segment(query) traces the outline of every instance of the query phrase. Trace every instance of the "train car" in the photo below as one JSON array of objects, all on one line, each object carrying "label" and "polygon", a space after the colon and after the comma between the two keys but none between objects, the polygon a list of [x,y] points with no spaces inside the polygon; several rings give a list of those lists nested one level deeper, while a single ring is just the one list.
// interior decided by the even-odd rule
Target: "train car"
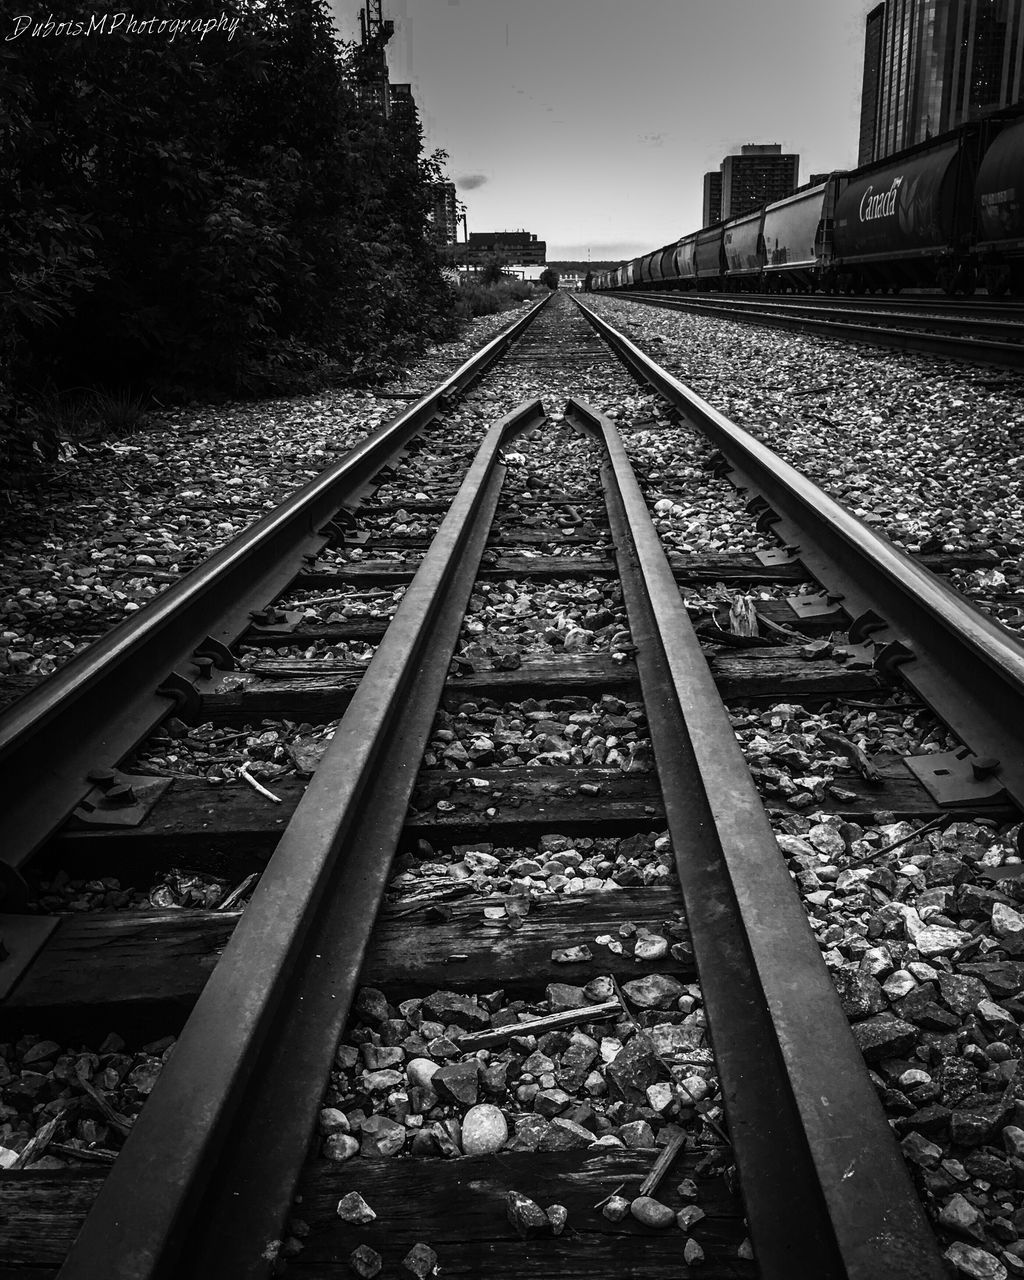
[{"label": "train car", "polygon": [[695,238],[695,257],[696,283],[698,288],[718,290],[722,288],[724,264],[723,251],[723,237],[724,223],[718,223],[698,232]]},{"label": "train car", "polygon": [[674,242],[660,249],[659,255],[658,278],[662,287],[669,287],[675,280],[675,266],[676,246]]},{"label": "train car", "polygon": [[978,164],[979,134],[975,127],[935,143],[925,144],[852,173],[836,204],[832,264],[839,287],[854,291],[896,289],[906,286],[939,286],[951,293],[968,287],[970,240],[973,222],[974,188]]},{"label": "train car", "polygon": [[759,207],[757,210],[729,220],[724,224],[722,248],[725,263],[724,272],[724,287],[732,291],[757,289],[764,263],[762,229],[764,210]]},{"label": "train car", "polygon": [[1024,119],[1019,119],[1000,130],[981,158],[975,186],[975,210],[977,221],[975,260],[981,280],[991,295],[1000,296],[1007,292],[1024,293]]},{"label": "train car", "polygon": [[820,287],[828,289],[832,284],[831,272],[832,240],[836,201],[846,182],[845,174],[835,173],[825,182],[795,193],[766,207],[763,226],[765,261],[763,279],[765,288],[770,292],[811,291]]},{"label": "train car", "polygon": [[695,286],[697,280],[696,263],[696,247],[697,233],[691,233],[679,240],[675,248],[675,279],[676,287],[685,288],[691,288]]}]

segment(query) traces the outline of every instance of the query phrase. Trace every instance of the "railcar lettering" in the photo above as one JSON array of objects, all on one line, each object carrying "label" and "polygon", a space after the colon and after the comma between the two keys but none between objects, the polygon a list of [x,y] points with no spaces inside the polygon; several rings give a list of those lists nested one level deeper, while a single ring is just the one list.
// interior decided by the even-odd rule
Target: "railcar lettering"
[{"label": "railcar lettering", "polygon": [[896,205],[899,189],[903,181],[903,176],[894,179],[889,191],[873,194],[874,188],[869,186],[860,203],[859,215],[862,222],[894,215],[896,209]]}]

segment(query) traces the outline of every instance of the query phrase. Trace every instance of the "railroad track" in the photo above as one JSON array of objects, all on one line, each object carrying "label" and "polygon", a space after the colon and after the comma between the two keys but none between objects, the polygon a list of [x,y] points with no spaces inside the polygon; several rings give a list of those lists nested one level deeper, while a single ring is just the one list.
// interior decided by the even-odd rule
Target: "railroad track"
[{"label": "railroad track", "polygon": [[876,299],[852,299],[844,297],[780,299],[761,295],[661,293],[636,291],[617,295],[654,306],[850,340],[865,342],[888,348],[945,355],[957,359],[1017,369],[1024,367],[1024,331],[1019,308],[995,307],[990,314],[977,314],[982,309],[962,307],[960,300],[945,305],[901,298],[884,304]]},{"label": "railroad track", "polygon": [[[913,822],[1010,817],[1024,796],[1018,734],[1024,678],[1020,645],[921,567],[891,547],[663,372],[592,313],[556,298],[170,592],[0,719],[5,785],[6,1017],[37,1036],[19,1105],[50,1108],[30,1153],[57,1150],[68,1168],[7,1171],[0,1179],[0,1232],[8,1277],[258,1276],[283,1265],[301,1275],[382,1274],[493,1276],[704,1276],[939,1277],[946,1271],[860,1053],[886,1063],[886,1014],[858,1022],[853,1036],[737,738],[736,707],[863,705],[890,716],[894,674],[922,700],[896,703],[897,720],[930,705],[974,752],[873,766],[853,747],[835,786],[817,777],[805,803],[769,779],[775,820],[795,822],[806,806],[868,826],[878,808]],[[630,460],[644,433],[670,433],[681,414],[713,440],[716,471],[744,489],[760,526],[761,554],[667,554],[649,511],[681,497]],[[105,912],[47,917],[31,910],[38,875],[155,877],[168,867],[259,880],[245,911]],[[120,1048],[84,1057],[60,1049],[115,1019],[156,1042],[138,1116],[118,1113]],[[762,628],[781,644],[741,643],[727,616],[755,598]],[[248,755],[229,786],[217,753],[242,737]],[[503,390],[531,382],[543,393],[500,413]],[[846,663],[817,661],[835,631],[846,630]],[[461,403],[474,414],[459,427],[444,417]],[[45,1055],[67,1063],[54,1086]]]}]

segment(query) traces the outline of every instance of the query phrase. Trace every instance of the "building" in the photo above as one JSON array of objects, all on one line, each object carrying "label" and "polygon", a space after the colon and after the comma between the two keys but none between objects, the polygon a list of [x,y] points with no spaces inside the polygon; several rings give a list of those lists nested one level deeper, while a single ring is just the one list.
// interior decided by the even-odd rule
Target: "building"
[{"label": "building", "polygon": [[[734,217],[791,194],[798,185],[799,156],[791,153],[784,154],[780,144],[744,144],[739,154],[726,155],[721,166],[721,218]],[[705,191],[709,185],[705,178]]]},{"label": "building", "polygon": [[875,131],[881,75],[882,45],[885,13],[885,2],[870,11],[865,20],[865,50],[858,149],[858,165],[869,163],[874,157]]},{"label": "building", "polygon": [[419,117],[410,84],[388,84],[388,98],[389,104],[388,117],[394,127],[411,135],[415,134],[418,141]]},{"label": "building", "polygon": [[721,220],[722,216],[722,174],[720,170],[705,173],[703,183],[702,226],[709,226]]},{"label": "building", "polygon": [[438,246],[455,246],[457,239],[458,214],[455,183],[450,182],[431,184],[431,208],[429,213],[430,237]]},{"label": "building", "polygon": [[491,257],[503,262],[523,265],[543,265],[546,260],[546,242],[538,240],[536,234],[520,231],[471,232],[467,243],[459,248],[459,259],[470,265],[478,265]]},{"label": "building", "polygon": [[867,14],[859,163],[878,160],[962,124],[1024,100],[1024,0],[887,0]]}]

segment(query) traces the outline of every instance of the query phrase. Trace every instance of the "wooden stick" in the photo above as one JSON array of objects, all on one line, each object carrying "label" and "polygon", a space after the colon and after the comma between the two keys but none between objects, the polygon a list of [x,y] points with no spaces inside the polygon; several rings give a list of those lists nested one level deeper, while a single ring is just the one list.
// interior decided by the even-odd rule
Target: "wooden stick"
[{"label": "wooden stick", "polygon": [[54,1155],[83,1160],[87,1162],[111,1165],[115,1162],[118,1153],[101,1148],[91,1149],[77,1148],[68,1144],[58,1143],[51,1143],[49,1149]]},{"label": "wooden stick", "polygon": [[130,1131],[132,1122],[129,1118],[116,1111],[108,1101],[82,1074],[78,1073],[77,1078],[79,1085],[99,1109],[105,1120],[118,1132],[124,1137],[127,1137]]},{"label": "wooden stick", "polygon": [[595,1210],[599,1210],[613,1198],[623,1190],[626,1184],[624,1183],[616,1187],[615,1190],[603,1199],[596,1203],[593,1207]]},{"label": "wooden stick", "polygon": [[622,1012],[622,1006],[617,999],[590,1006],[558,1012],[535,1019],[461,1037],[458,1042],[461,1052],[472,1052],[478,1049],[498,1046],[516,1036],[535,1035],[592,1021],[601,1021],[612,1017]]},{"label": "wooden stick", "polygon": [[239,900],[258,879],[258,873],[254,872],[246,876],[241,883],[227,893],[214,909],[219,912],[224,912],[232,909]]},{"label": "wooden stick", "polygon": [[654,1195],[655,1191],[671,1165],[686,1143],[686,1134],[681,1131],[675,1134],[659,1156],[654,1166],[642,1183],[639,1189],[638,1196],[649,1196]]},{"label": "wooden stick", "polygon": [[772,633],[793,641],[801,646],[807,642],[807,636],[797,631],[775,622],[755,610],[757,620],[760,626]]},{"label": "wooden stick", "polygon": [[46,1122],[30,1140],[26,1146],[18,1155],[11,1167],[12,1170],[20,1170],[40,1157],[49,1145],[54,1134],[63,1116],[62,1112]]}]

